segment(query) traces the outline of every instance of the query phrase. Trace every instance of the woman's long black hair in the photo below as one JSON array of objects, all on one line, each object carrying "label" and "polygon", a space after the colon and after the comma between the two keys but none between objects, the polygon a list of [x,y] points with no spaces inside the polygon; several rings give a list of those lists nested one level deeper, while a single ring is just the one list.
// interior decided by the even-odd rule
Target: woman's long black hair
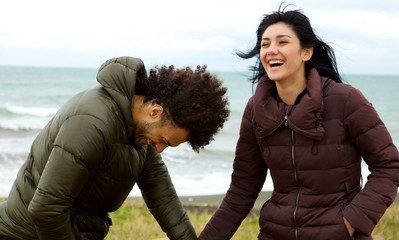
[{"label": "woman's long black hair", "polygon": [[238,56],[244,59],[249,59],[256,56],[257,58],[256,64],[249,69],[254,72],[253,76],[250,80],[255,84],[262,76],[267,74],[263,66],[259,56],[261,45],[262,36],[265,30],[271,25],[279,22],[283,22],[291,26],[293,30],[297,35],[300,41],[302,48],[314,47],[313,54],[310,60],[305,63],[305,73],[307,74],[310,68],[315,68],[321,76],[329,77],[336,82],[343,82],[338,71],[335,55],[333,49],[316,35],[307,16],[299,10],[292,10],[286,11],[286,9],[289,5],[283,7],[284,3],[280,5],[279,10],[268,14],[264,15],[258,28],[257,33],[257,41],[255,47],[251,50],[245,53],[240,51],[236,52]]}]

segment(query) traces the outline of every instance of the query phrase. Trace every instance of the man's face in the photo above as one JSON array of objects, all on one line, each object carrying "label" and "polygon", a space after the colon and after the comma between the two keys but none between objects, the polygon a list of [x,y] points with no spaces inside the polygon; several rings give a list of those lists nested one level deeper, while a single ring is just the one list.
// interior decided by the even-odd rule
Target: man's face
[{"label": "man's face", "polygon": [[144,120],[136,124],[135,133],[135,144],[138,145],[147,144],[151,145],[155,147],[158,153],[161,153],[167,146],[175,147],[188,140],[189,133],[186,129],[172,126],[166,122],[162,122],[162,119],[155,122],[149,122]]}]

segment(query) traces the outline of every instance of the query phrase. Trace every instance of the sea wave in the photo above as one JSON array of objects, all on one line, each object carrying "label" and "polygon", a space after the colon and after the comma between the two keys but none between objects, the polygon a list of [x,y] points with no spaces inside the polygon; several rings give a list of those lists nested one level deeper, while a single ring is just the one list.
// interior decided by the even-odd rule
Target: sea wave
[{"label": "sea wave", "polygon": [[1,107],[0,108],[0,116],[9,117],[15,116],[16,117],[26,116],[45,117],[53,116],[57,111],[58,110],[57,108],[49,107],[32,107],[12,106],[3,106]]},{"label": "sea wave", "polygon": [[57,108],[49,107],[36,107],[22,106],[7,104],[2,105],[4,106],[0,106],[0,130],[23,131],[37,130],[42,129],[45,125],[57,111]]},{"label": "sea wave", "polygon": [[33,131],[42,129],[48,121],[50,119],[28,119],[24,118],[26,119],[12,119],[0,120],[0,131]]},{"label": "sea wave", "polygon": [[25,161],[29,153],[28,151],[23,151],[25,152],[0,152],[0,165],[3,167],[12,167],[19,168],[23,161]]}]

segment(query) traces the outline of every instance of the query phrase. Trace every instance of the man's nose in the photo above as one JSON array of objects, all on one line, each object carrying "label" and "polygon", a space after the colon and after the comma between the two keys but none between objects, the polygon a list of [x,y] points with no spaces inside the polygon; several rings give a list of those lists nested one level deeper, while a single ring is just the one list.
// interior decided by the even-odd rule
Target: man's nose
[{"label": "man's nose", "polygon": [[164,143],[157,143],[159,144],[155,144],[156,151],[159,153],[160,153],[165,149],[169,146],[168,145]]}]

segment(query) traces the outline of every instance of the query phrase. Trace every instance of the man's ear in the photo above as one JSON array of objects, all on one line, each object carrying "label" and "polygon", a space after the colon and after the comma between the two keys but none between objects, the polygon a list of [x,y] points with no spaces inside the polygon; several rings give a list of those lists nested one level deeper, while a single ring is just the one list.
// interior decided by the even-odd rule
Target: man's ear
[{"label": "man's ear", "polygon": [[313,54],[314,48],[312,47],[308,48],[305,48],[301,51],[303,51],[302,58],[304,62],[305,60],[305,62],[310,60]]},{"label": "man's ear", "polygon": [[154,118],[162,118],[163,111],[164,111],[163,107],[157,104],[153,104],[151,107],[150,116]]}]

